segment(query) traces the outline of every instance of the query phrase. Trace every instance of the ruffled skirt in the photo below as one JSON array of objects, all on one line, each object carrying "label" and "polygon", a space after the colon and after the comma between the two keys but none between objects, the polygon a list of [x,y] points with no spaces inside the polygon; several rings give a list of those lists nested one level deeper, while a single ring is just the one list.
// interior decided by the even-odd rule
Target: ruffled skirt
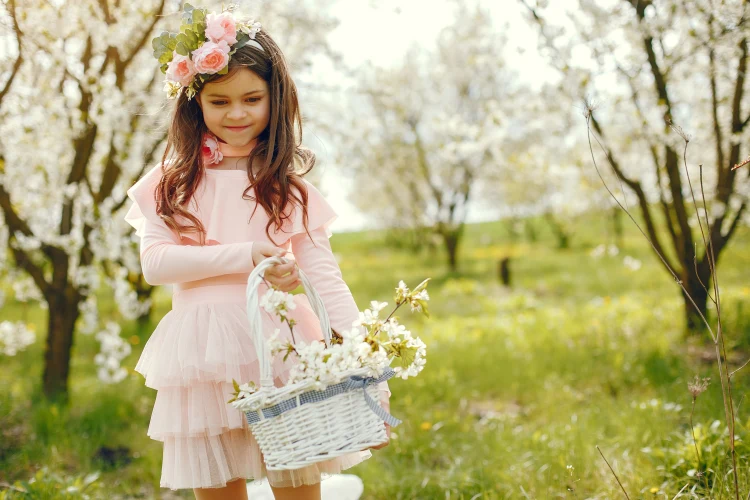
[{"label": "ruffled skirt", "polygon": [[[354,453],[292,471],[267,471],[258,445],[249,429],[242,413],[225,402],[232,398],[232,380],[242,383],[250,381],[259,382],[259,368],[245,309],[245,284],[203,286],[174,292],[173,309],[164,316],[146,344],[135,369],[145,377],[147,386],[158,391],[148,431],[150,438],[164,442],[161,486],[173,489],[222,487],[235,478],[266,479],[274,487],[294,487],[318,482],[327,475],[341,472],[372,456],[370,451]],[[289,314],[297,323],[294,328],[295,340],[309,341],[322,338],[318,320],[304,295],[295,295],[296,309]],[[285,383],[292,365],[277,356],[273,366],[276,386]],[[288,327],[264,311],[264,333],[280,328],[282,337],[290,338]]]}]

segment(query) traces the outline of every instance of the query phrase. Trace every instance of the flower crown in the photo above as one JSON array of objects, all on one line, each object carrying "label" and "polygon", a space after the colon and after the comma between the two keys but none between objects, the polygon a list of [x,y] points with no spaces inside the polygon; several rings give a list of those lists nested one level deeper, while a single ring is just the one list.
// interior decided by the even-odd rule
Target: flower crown
[{"label": "flower crown", "polygon": [[167,75],[164,89],[170,99],[177,97],[184,88],[189,101],[196,95],[198,86],[203,83],[208,75],[217,74],[227,74],[230,57],[240,48],[248,44],[262,51],[263,47],[254,39],[261,27],[260,23],[253,20],[239,22],[235,20],[232,13],[236,6],[232,5],[218,14],[194,7],[186,2],[184,6],[183,17],[179,33],[163,32],[152,40],[153,55],[161,64],[160,70]]}]

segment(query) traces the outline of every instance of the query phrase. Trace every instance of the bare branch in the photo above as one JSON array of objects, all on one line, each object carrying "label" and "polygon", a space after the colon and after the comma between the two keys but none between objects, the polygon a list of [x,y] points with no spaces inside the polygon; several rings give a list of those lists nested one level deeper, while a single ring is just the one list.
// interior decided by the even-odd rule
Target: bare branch
[{"label": "bare branch", "polygon": [[16,35],[18,55],[13,65],[11,73],[7,81],[2,89],[0,89],[0,105],[8,92],[23,62],[22,51],[22,45],[23,33],[18,25],[16,11],[15,0],[9,0],[8,4],[9,6],[9,13],[11,17],[14,31],[15,31]]},{"label": "bare branch", "polygon": [[605,456],[603,454],[598,445],[596,445],[596,448],[602,457],[612,473],[626,498],[627,499],[629,500],[629,497],[625,489],[614,470],[607,460]]}]

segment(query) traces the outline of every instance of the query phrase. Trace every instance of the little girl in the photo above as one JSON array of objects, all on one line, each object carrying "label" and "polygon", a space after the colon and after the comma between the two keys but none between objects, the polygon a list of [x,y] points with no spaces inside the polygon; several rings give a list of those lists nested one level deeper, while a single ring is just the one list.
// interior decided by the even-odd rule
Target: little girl
[{"label": "little girl", "polygon": [[[245,309],[246,280],[255,266],[269,256],[286,256],[290,263],[274,266],[265,273],[266,282],[284,291],[295,290],[300,283],[297,265],[305,272],[323,300],[332,328],[339,332],[349,329],[360,314],[331,249],[329,225],[338,217],[319,191],[302,177],[314,167],[315,156],[301,145],[301,122],[296,90],[281,50],[258,23],[240,23],[231,12],[208,14],[196,8],[183,23],[187,29],[201,28],[199,47],[177,47],[163,34],[153,44],[167,77],[166,89],[175,100],[164,158],[127,191],[133,203],[125,217],[140,238],[140,257],[144,279],[151,285],[173,284],[172,306],[148,340],[135,369],[145,377],[146,386],[158,390],[148,432],[149,437],[163,442],[162,488],[193,489],[197,499],[247,499],[245,480],[267,477],[277,499],[319,499],[321,477],[356,465],[372,455],[366,450],[292,471],[266,471],[261,452],[241,413],[226,403],[231,397],[233,380],[259,382],[259,368]],[[296,294],[291,318],[295,320],[295,340],[309,342],[324,338],[305,294]],[[286,383],[293,359],[274,360],[276,386]],[[264,316],[264,332],[271,333],[277,328],[291,340],[289,328],[273,315]],[[390,392],[386,383],[381,383],[381,402],[387,411]],[[259,290],[259,297],[269,288],[264,283]]]}]

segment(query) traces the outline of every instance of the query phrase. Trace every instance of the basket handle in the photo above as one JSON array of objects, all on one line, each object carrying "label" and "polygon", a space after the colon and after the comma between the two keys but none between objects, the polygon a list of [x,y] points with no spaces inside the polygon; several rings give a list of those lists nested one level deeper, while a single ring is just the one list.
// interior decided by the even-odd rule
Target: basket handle
[{"label": "basket handle", "polygon": [[[246,308],[252,336],[260,366],[260,382],[261,388],[273,388],[273,379],[271,361],[271,353],[262,330],[262,321],[258,295],[258,287],[263,281],[263,273],[270,267],[277,264],[287,264],[289,260],[282,257],[268,257],[255,266],[248,278],[246,293]],[[310,282],[306,274],[298,268],[299,275],[306,294],[313,310],[318,317],[326,346],[330,346],[331,335],[329,318],[321,298]]]}]

